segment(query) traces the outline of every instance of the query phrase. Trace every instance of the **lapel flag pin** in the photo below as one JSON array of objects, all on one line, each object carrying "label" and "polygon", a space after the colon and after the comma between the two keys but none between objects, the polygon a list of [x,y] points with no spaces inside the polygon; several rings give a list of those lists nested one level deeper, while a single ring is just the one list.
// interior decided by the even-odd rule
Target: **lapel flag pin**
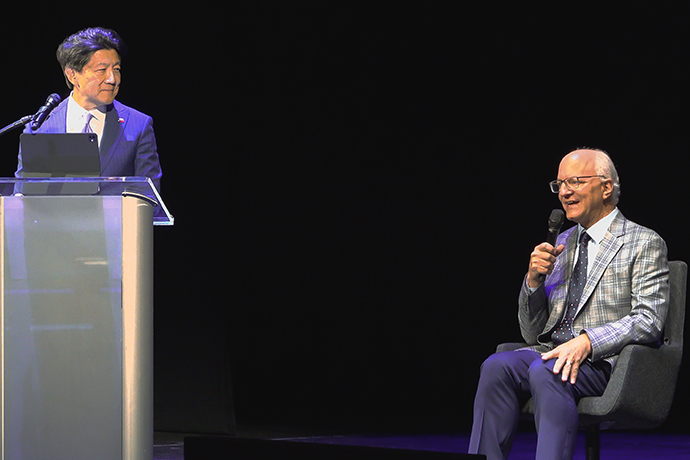
[{"label": "lapel flag pin", "polygon": [[119,118],[118,121],[118,122],[122,124],[126,121],[122,118]]}]

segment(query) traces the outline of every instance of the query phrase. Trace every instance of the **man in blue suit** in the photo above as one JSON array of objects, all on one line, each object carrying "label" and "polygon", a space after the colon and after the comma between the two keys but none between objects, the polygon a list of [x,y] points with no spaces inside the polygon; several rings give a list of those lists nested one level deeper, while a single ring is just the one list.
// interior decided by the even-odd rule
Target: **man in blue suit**
[{"label": "man in blue suit", "polygon": [[[150,177],[159,191],[162,173],[159,160],[152,118],[115,100],[121,81],[121,58],[126,52],[126,45],[115,31],[102,28],[90,28],[78,32],[66,38],[57,49],[57,58],[63,70],[68,87],[72,90],[70,97],[60,103],[41,126],[35,132],[28,123],[25,133],[57,133],[92,132],[98,135],[100,155],[100,176],[105,177],[136,176]],[[22,177],[22,154],[20,149],[16,177]]]}]

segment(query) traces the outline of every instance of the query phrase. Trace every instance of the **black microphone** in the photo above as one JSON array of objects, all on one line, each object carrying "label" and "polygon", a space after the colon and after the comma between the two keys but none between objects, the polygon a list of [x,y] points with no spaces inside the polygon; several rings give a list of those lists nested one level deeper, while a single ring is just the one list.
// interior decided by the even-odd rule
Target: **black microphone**
[{"label": "black microphone", "polygon": [[[548,222],[548,228],[547,243],[555,247],[557,237],[564,222],[564,212],[559,209],[554,209],[551,213]],[[544,282],[546,275],[542,273],[539,277],[541,282]]]},{"label": "black microphone", "polygon": [[555,247],[557,237],[560,232],[562,226],[564,222],[564,212],[560,209],[554,209],[551,213],[548,222],[548,229],[547,242]]},{"label": "black microphone", "polygon": [[61,98],[58,94],[54,93],[49,95],[45,103],[32,118],[32,122],[31,129],[35,131],[41,126],[50,113],[61,101]]}]

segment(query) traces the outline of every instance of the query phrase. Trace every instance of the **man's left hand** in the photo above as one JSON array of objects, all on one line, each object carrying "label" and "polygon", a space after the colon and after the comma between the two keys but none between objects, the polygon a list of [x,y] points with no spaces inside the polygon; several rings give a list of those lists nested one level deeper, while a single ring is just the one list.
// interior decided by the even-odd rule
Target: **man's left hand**
[{"label": "man's left hand", "polygon": [[553,369],[554,374],[561,373],[561,378],[564,382],[570,380],[570,384],[575,384],[581,363],[585,361],[592,351],[591,342],[586,333],[582,333],[581,335],[557,347],[549,352],[541,354],[544,361],[551,359],[557,359]]}]

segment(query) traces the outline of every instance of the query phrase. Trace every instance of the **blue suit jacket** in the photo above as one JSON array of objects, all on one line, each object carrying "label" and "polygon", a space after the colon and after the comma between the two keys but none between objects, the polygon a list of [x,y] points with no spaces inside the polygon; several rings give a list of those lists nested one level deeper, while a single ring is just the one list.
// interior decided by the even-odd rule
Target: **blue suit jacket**
[{"label": "blue suit jacket", "polygon": [[[100,164],[102,177],[139,176],[151,178],[156,187],[160,192],[160,182],[162,174],[158,156],[152,118],[115,100],[106,110],[106,116],[103,134],[100,145]],[[28,133],[66,133],[67,99],[64,99],[54,110],[38,130],[32,131],[29,123],[23,132]],[[20,148],[18,160],[18,168],[14,176],[21,177],[22,173],[22,156]]]}]

